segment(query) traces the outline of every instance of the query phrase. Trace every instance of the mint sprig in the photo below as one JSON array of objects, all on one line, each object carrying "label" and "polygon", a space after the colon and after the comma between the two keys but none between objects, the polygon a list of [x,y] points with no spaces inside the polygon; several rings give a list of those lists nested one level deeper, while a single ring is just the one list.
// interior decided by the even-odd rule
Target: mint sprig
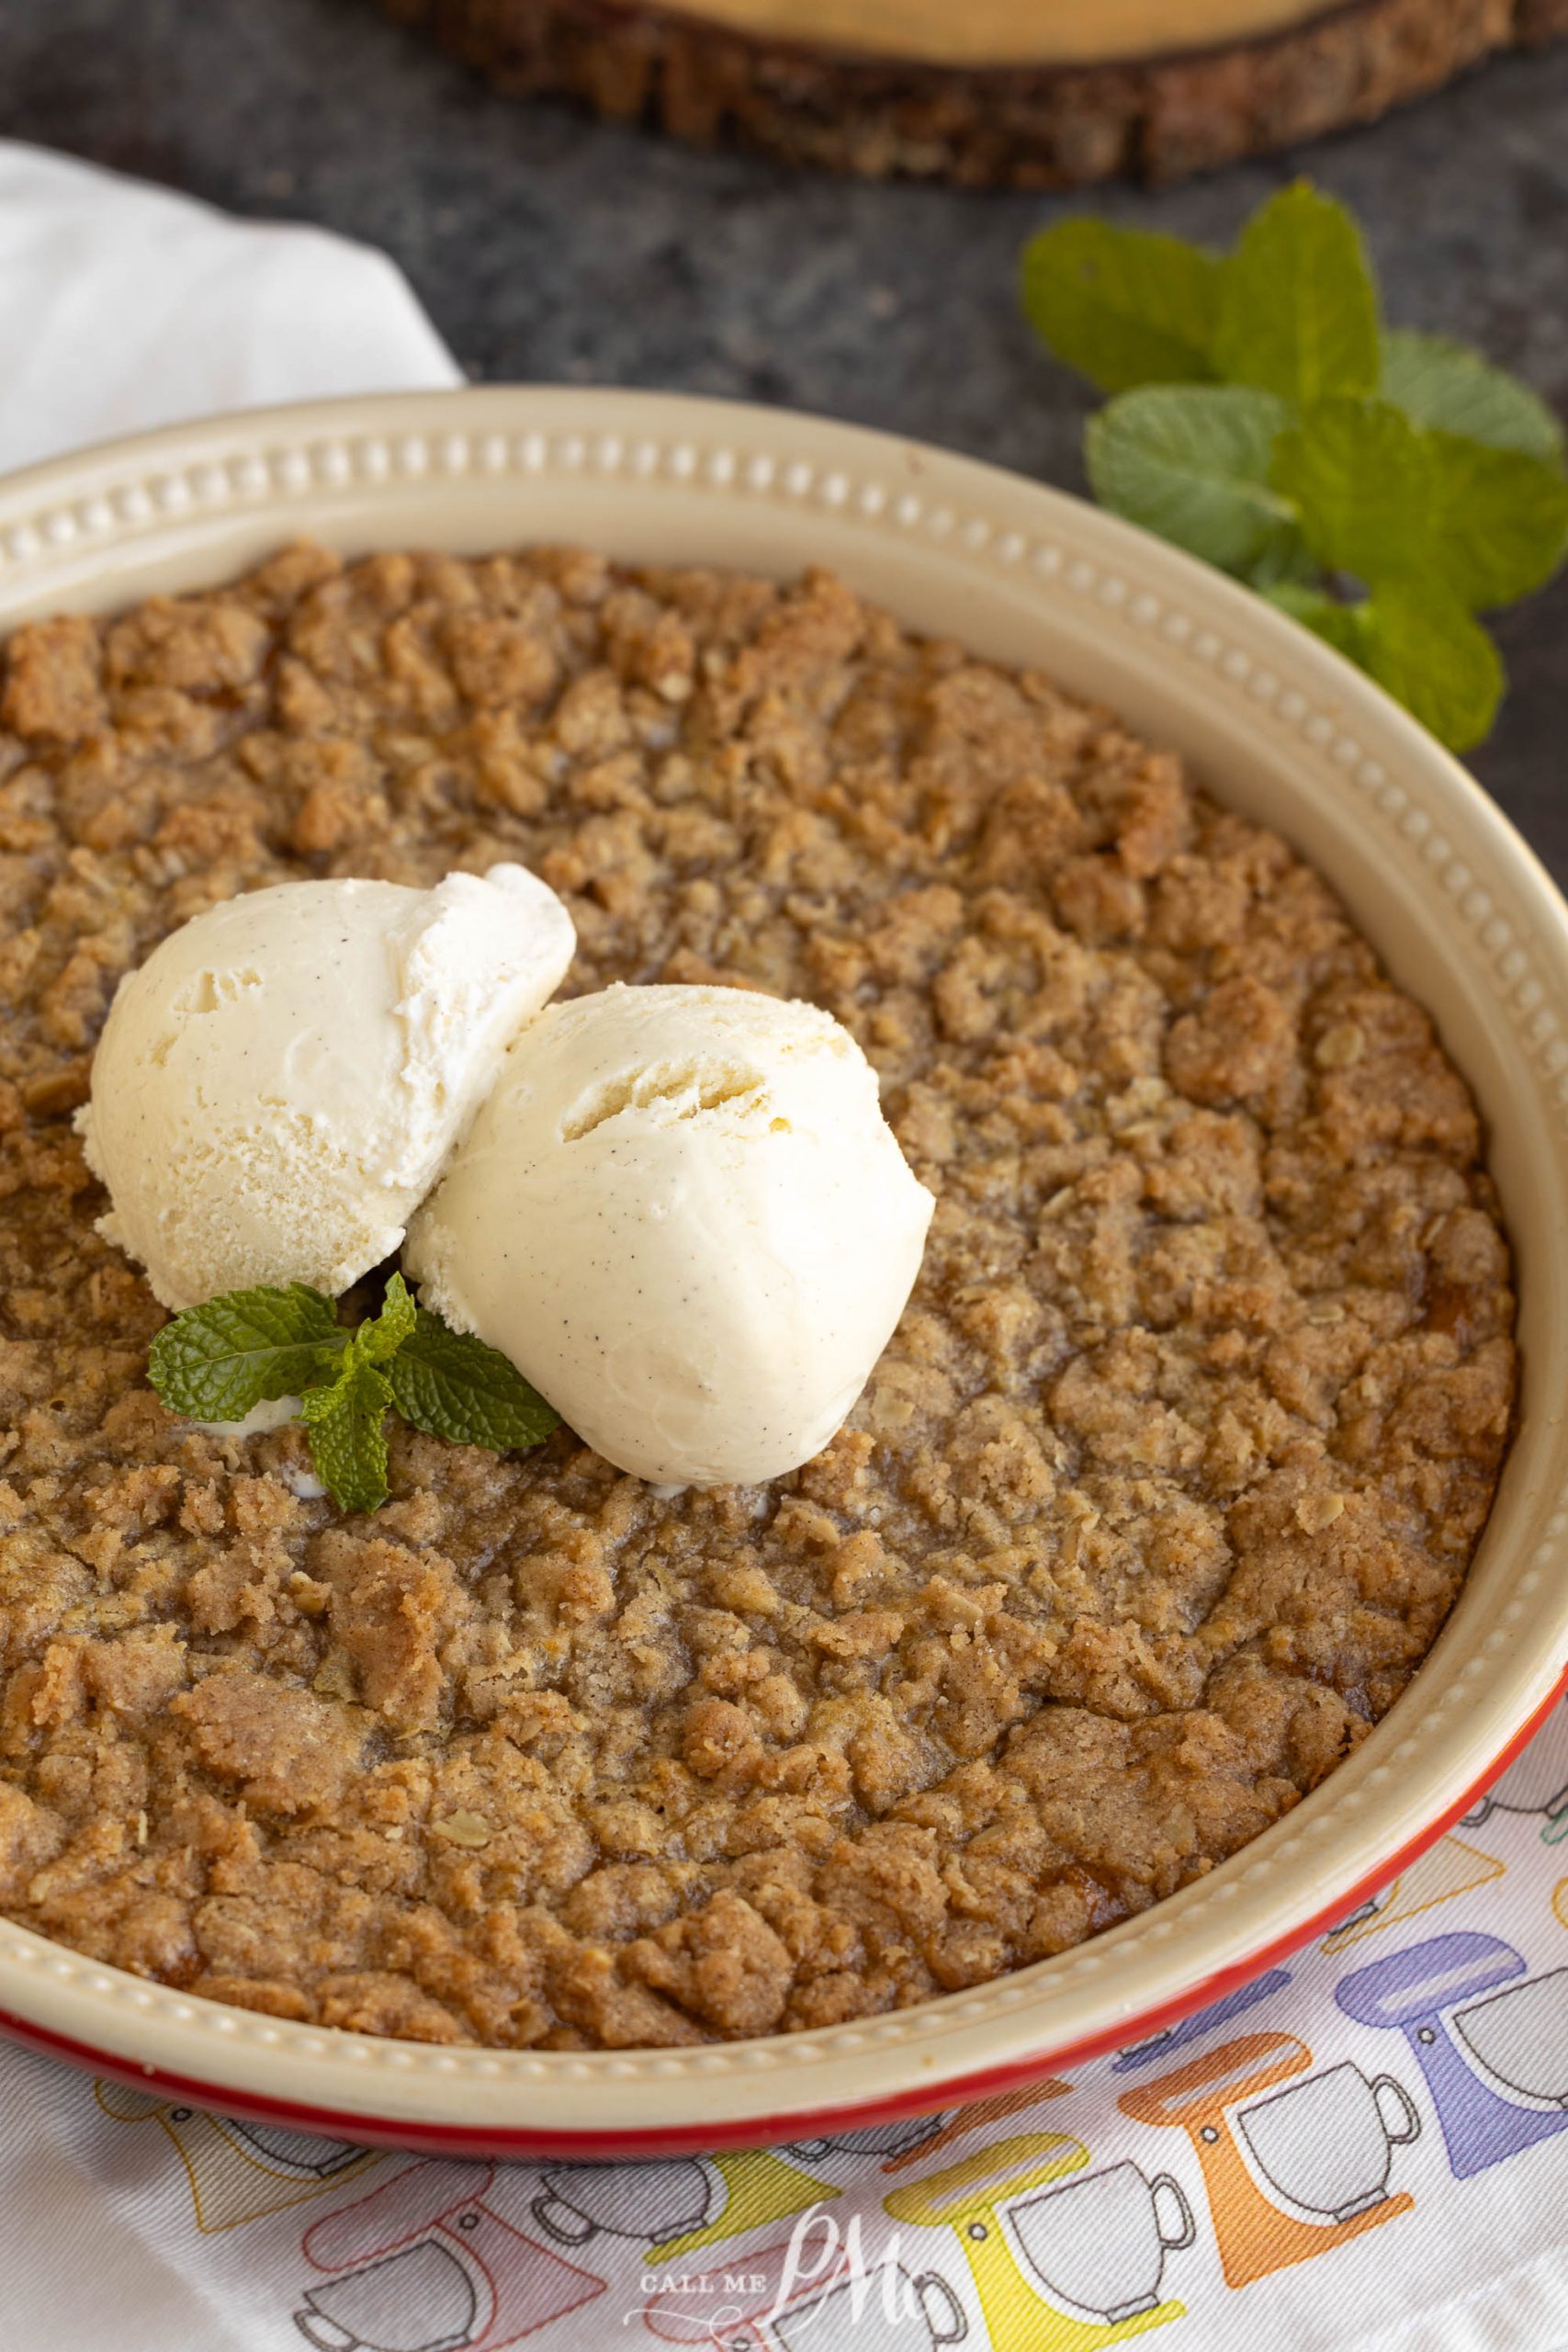
[{"label": "mint sprig", "polygon": [[1086,427],[1086,463],[1100,503],[1257,587],[1377,679],[1453,749],[1469,750],[1487,734],[1506,684],[1496,648],[1475,615],[1511,604],[1546,582],[1568,551],[1568,481],[1561,424],[1530,390],[1476,354],[1440,337],[1381,327],[1376,284],[1351,214],[1303,181],[1275,195],[1251,218],[1228,257],[1083,217],[1059,223],[1032,239],[1023,256],[1022,300],[1031,322],[1054,352],[1114,396]]},{"label": "mint sprig", "polygon": [[391,1275],[379,1311],[352,1329],[338,1324],[333,1300],[306,1285],[262,1286],[233,1292],[179,1313],[156,1335],[150,1352],[149,1377],[169,1408],[203,1421],[243,1419],[257,1404],[297,1394],[314,1470],[342,1510],[374,1510],[388,1496],[385,1420],[389,1409],[427,1433],[499,1452],[537,1445],[558,1425],[558,1417],[502,1354],[471,1335],[457,1333],[413,1300],[400,1274]]}]

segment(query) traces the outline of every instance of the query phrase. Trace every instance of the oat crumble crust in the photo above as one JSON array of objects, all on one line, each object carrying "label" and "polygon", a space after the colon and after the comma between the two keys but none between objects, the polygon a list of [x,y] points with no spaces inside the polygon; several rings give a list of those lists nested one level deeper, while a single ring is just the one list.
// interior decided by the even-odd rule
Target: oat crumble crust
[{"label": "oat crumble crust", "polygon": [[[1269,832],[1217,808],[1101,709],[900,629],[825,573],[785,588],[713,571],[625,571],[583,552],[340,561],[301,547],[215,594],[22,628],[7,647],[0,715],[0,1909],[103,1962],[269,2014],[434,2041],[564,2048],[671,2045],[832,2024],[978,1983],[1070,1945],[1202,1874],[1298,1802],[1388,1709],[1429,1646],[1462,1580],[1504,1455],[1516,1385],[1508,1261],[1468,1091],[1320,880]],[[878,1067],[895,1130],[940,1204],[918,1293],[848,1427],[817,1460],[772,1486],[662,1499],[561,1432],[536,1455],[502,1458],[397,1431],[389,1503],[363,1519],[299,1495],[302,1434],[215,1440],[165,1412],[143,1377],[161,1309],[91,1221],[104,1208],[70,1125],[114,982],[173,926],[234,892],[305,875],[369,875],[415,884],[505,857],[530,863],[566,898],[581,938],[570,989],[625,980],[724,981],[813,998],[850,1026]]]}]

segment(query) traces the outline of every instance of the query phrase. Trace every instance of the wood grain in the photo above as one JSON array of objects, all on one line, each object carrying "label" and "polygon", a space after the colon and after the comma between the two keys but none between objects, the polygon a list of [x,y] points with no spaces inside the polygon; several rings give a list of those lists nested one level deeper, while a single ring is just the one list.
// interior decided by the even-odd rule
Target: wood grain
[{"label": "wood grain", "polygon": [[[1496,51],[1568,33],[1568,0],[691,0],[675,8],[632,0],[380,0],[390,14],[426,31],[510,94],[573,96],[610,119],[645,120],[698,144],[731,140],[804,164],[871,176],[903,175],[1044,188],[1084,185],[1125,173],[1157,183],[1365,121],[1436,87]],[[1162,28],[1157,53],[1147,47],[1156,20]]]}]

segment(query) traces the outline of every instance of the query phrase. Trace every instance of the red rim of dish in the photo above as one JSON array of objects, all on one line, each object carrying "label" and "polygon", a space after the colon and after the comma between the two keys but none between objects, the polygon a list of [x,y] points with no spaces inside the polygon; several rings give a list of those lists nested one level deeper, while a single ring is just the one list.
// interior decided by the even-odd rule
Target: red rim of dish
[{"label": "red rim of dish", "polygon": [[1070,2043],[1047,2046],[1026,2058],[875,2100],[753,2120],[622,2132],[536,2132],[525,2128],[480,2131],[459,2125],[388,2120],[245,2093],[107,2053],[0,2009],[0,2035],[44,2055],[179,2103],[355,2143],[423,2155],[502,2159],[637,2157],[730,2150],[860,2130],[1021,2088],[1114,2050],[1143,2041],[1241,1985],[1329,1929],[1430,1848],[1464,1815],[1534,1736],[1559,1701],[1568,1695],[1568,1667],[1551,1690],[1472,1786],[1438,1817],[1376,1867],[1295,1927],[1164,2003]]}]

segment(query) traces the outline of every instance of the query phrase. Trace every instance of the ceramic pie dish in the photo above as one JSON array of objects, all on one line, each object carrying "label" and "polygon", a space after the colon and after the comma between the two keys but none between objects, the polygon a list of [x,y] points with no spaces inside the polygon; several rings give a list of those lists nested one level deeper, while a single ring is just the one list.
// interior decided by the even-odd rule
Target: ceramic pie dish
[{"label": "ceramic pie dish", "polygon": [[1325,875],[1399,982],[1426,1006],[1480,1103],[1516,1260],[1524,1374],[1520,1426],[1469,1581],[1435,1648],[1391,1713],[1313,1796],[1208,1877],[1088,1944],[978,1988],[850,2025],[684,2050],[570,2052],[439,2048],[306,2027],[180,1994],[0,1922],[0,2028],[34,2046],[185,2098],[351,2140],[484,2154],[650,2153],[819,2135],[1019,2084],[1154,2031],[1333,1923],[1456,1819],[1521,1745],[1562,1687],[1568,1653],[1568,1438],[1559,1400],[1568,1390],[1568,910],[1528,850],[1461,769],[1379,691],[1315,640],[1221,577],[1091,508],[1001,472],[886,436],[758,409],[636,393],[495,390],[317,404],[178,428],[43,467],[0,485],[0,629],[55,610],[104,611],[223,581],[286,541],[307,534],[350,552],[418,545],[465,553],[530,541],[579,541],[622,560],[729,565],[783,574],[826,563],[913,628],[954,636],[983,656],[1039,666],[1180,752],[1216,796],[1277,829]]}]

